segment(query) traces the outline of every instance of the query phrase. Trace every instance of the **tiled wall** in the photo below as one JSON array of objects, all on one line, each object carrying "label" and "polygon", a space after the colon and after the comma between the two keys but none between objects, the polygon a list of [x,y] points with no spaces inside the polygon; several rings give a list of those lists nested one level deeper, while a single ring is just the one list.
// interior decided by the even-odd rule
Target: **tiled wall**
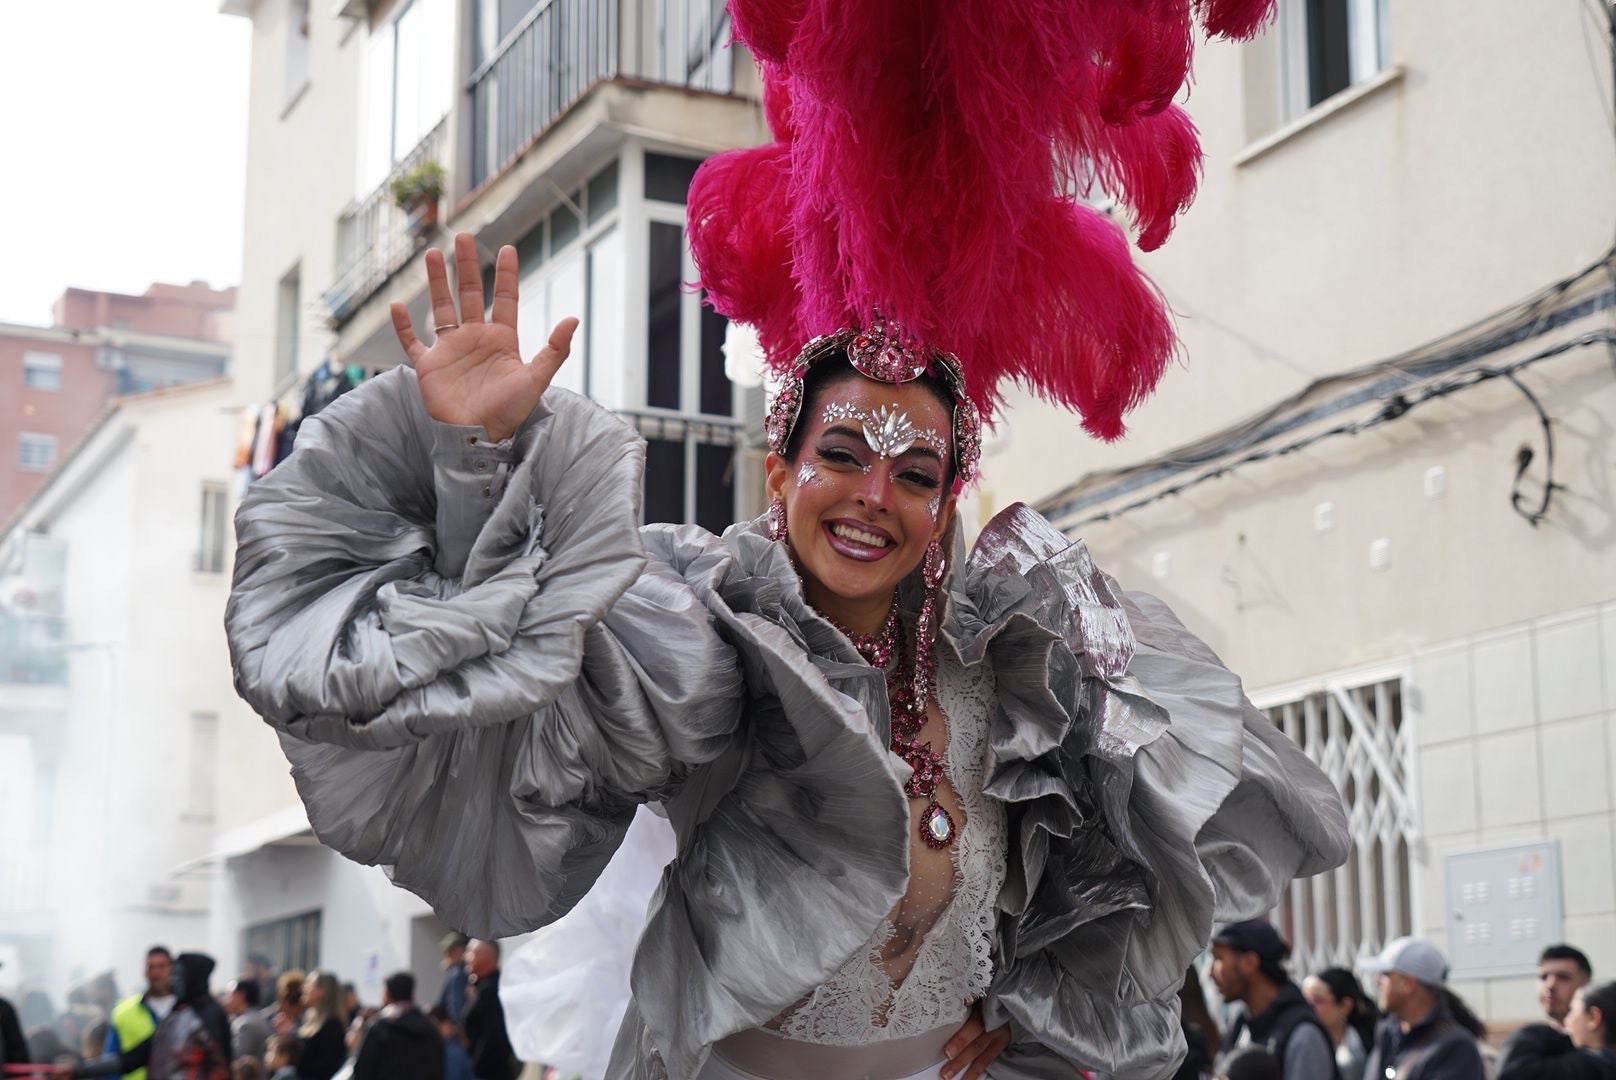
[{"label": "tiled wall", "polygon": [[[1446,948],[1442,869],[1445,854],[1548,838],[1559,840],[1565,939],[1590,954],[1597,980],[1616,977],[1616,806],[1610,789],[1616,773],[1616,604],[1605,604],[1475,637],[1416,655],[1410,677],[1419,744],[1418,767],[1425,846],[1420,874],[1423,932]],[[1454,987],[1486,1019],[1503,1023],[1537,1017],[1533,978],[1523,976],[1456,982]]]}]

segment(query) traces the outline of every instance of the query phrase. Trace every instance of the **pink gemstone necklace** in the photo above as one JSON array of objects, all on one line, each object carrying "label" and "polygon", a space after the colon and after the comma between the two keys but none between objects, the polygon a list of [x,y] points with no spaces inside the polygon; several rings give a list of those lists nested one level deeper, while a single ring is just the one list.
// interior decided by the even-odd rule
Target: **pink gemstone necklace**
[{"label": "pink gemstone necklace", "polygon": [[[824,616],[853,643],[856,650],[873,667],[886,671],[891,717],[890,751],[902,758],[914,772],[905,785],[905,793],[912,799],[924,798],[928,801],[922,814],[919,831],[924,842],[933,849],[949,848],[956,839],[956,826],[949,812],[937,801],[936,790],[944,774],[944,764],[929,742],[916,742],[927,720],[926,704],[935,688],[935,658],[930,649],[911,649],[902,642],[895,593],[894,602],[882,629],[875,635],[856,635],[832,618]],[[898,655],[898,663],[889,669],[894,653]]]}]

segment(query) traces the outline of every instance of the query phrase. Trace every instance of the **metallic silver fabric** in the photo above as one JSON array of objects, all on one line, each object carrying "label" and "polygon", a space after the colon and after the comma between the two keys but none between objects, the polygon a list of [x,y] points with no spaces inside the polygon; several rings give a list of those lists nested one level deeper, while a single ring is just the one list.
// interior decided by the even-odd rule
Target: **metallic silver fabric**
[{"label": "metallic silver fabric", "polygon": [[[635,954],[632,1003],[618,1036],[610,1076],[690,1080],[722,1037],[758,1026],[817,986],[867,941],[908,880],[906,768],[885,750],[890,720],[883,681],[805,600],[790,560],[752,521],[716,537],[692,526],[636,528],[643,444],[620,420],[577,396],[554,390],[516,436],[517,460],[504,491],[491,491],[480,430],[437,424],[424,413],[412,372],[400,368],[350,393],[304,425],[295,454],[251,490],[238,515],[239,551],[227,621],[238,690],[279,732],[317,836],[354,860],[382,865],[456,927],[481,935],[515,934],[557,919],[592,886],[641,801],[663,801],[679,840]],[[949,581],[940,644],[968,665],[991,664],[997,691],[986,792],[1006,804],[1011,839],[987,1018],[1011,1025],[1016,1042],[989,1072],[1001,1080],[1070,1076],[1075,1063],[1130,1080],[1170,1075],[1183,1051],[1174,995],[1216,921],[1266,911],[1291,877],[1331,868],[1346,856],[1345,816],[1328,779],[1244,700],[1238,680],[1153,597],[1123,594],[1082,548],[1018,505],[994,519]],[[906,610],[920,608],[919,573],[901,591]]]}]

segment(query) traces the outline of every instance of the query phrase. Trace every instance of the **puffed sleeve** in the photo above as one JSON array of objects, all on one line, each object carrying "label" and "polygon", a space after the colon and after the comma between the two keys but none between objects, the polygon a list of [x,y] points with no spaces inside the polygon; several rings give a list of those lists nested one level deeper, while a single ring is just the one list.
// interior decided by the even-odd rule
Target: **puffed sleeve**
[{"label": "puffed sleeve", "polygon": [[385,866],[396,883],[421,895],[451,924],[477,935],[507,936],[543,925],[562,915],[586,892],[619,844],[638,803],[667,795],[696,767],[720,754],[735,729],[743,687],[735,656],[678,570],[648,561],[637,528],[644,443],[614,415],[566,391],[552,390],[507,448],[487,443],[478,429],[437,424],[424,412],[413,372],[403,367],[372,380],[305,422],[294,454],[250,490],[237,515],[238,551],[226,623],[238,692],[276,729],[316,836],[355,861]]},{"label": "puffed sleeve", "polygon": [[1326,776],[1245,698],[1239,679],[1154,596],[1124,593],[1092,563],[1085,546],[1062,535],[1034,512],[1019,504],[1004,511],[985,529],[956,583],[944,629],[966,663],[992,663],[998,688],[985,791],[1005,804],[1011,831],[1008,873],[1000,899],[997,969],[985,1010],[990,1022],[1011,1024],[1014,1043],[990,1073],[1001,1080],[1056,1075],[1073,1064],[1128,1080],[1171,1077],[1184,1053],[1176,996],[1186,968],[1206,946],[1216,922],[1256,916],[1274,907],[1290,879],[1328,870],[1345,860],[1348,838],[1342,799]]}]

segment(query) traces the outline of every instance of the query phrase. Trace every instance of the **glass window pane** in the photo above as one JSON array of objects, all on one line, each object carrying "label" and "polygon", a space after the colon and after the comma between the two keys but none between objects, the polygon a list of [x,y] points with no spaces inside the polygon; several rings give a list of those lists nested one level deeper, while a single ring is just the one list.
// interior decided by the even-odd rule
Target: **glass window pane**
[{"label": "glass window pane", "polygon": [[652,407],[678,409],[680,405],[680,369],[682,286],[681,275],[684,245],[682,226],[653,221],[650,225],[646,403]]},{"label": "glass window pane", "polygon": [[643,509],[645,522],[685,523],[684,494],[684,445],[682,441],[651,439],[647,443]]},{"label": "glass window pane", "polygon": [[[549,252],[553,255],[559,252],[568,244],[577,239],[581,231],[581,223],[578,217],[566,203],[557,206],[550,216],[551,242]],[[578,205],[581,192],[574,191],[569,196],[574,205]]]},{"label": "glass window pane", "polygon": [[698,160],[653,153],[646,153],[645,158],[645,189],[647,198],[684,205],[687,200],[690,183],[697,167],[702,163]]},{"label": "glass window pane", "polygon": [[728,323],[724,317],[704,304],[700,307],[701,329],[700,354],[700,409],[702,413],[728,416],[733,413],[733,388],[725,370],[723,344]]},{"label": "glass window pane", "polygon": [[618,206],[618,162],[614,160],[589,181],[587,191],[588,202],[587,211],[589,224],[593,225]]},{"label": "glass window pane", "polygon": [[625,314],[623,275],[623,235],[621,229],[613,228],[590,246],[588,264],[587,320],[589,324],[588,353],[588,394],[599,404],[612,409],[625,408],[624,345],[623,329]]},{"label": "glass window pane", "polygon": [[581,361],[587,356],[587,335],[590,329],[584,320],[585,262],[582,252],[575,251],[555,265],[549,276],[546,324],[540,332],[541,336],[531,340],[523,339],[523,347],[530,356],[536,353],[542,342],[547,340],[550,330],[562,319],[572,315],[580,319],[580,325],[574,336],[571,353],[551,384],[579,393],[584,391],[585,364]]},{"label": "glass window pane", "polygon": [[698,444],[696,448],[696,523],[717,534],[734,522],[735,512],[733,464],[734,450],[730,445]]},{"label": "glass window pane", "polygon": [[1310,104],[1317,104],[1351,85],[1350,34],[1348,15],[1348,0],[1307,0],[1306,10]]}]

